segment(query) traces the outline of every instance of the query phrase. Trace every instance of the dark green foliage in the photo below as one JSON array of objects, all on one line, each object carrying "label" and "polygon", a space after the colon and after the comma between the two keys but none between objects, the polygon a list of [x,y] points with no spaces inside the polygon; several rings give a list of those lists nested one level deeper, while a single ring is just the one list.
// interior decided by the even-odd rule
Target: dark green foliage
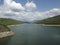
[{"label": "dark green foliage", "polygon": [[60,24],[60,15],[58,16],[57,16],[50,18],[42,20],[35,22],[33,23],[40,24]]}]

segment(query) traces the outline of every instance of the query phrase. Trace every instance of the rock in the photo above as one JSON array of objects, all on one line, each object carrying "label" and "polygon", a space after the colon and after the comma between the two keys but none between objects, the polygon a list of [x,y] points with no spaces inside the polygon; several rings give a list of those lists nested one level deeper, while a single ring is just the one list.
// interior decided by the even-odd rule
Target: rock
[{"label": "rock", "polygon": [[1,32],[0,34],[0,38],[2,38],[14,35],[15,34],[11,31],[7,31],[5,32]]}]

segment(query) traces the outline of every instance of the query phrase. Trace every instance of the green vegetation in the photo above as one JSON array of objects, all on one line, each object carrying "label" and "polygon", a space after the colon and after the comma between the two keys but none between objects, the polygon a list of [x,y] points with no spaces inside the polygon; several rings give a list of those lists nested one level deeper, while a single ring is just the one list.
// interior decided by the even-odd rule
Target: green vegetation
[{"label": "green vegetation", "polygon": [[15,20],[6,18],[0,18],[0,24],[7,25],[11,25],[18,24],[22,24],[24,22]]},{"label": "green vegetation", "polygon": [[9,25],[21,24],[24,22],[15,20],[12,19],[4,18],[0,18],[0,32],[10,31],[10,29],[6,26]]},{"label": "green vegetation", "polygon": [[50,18],[42,20],[40,20],[33,23],[40,24],[50,24],[55,25],[53,24],[58,25],[60,24],[60,15]]},{"label": "green vegetation", "polygon": [[11,30],[5,25],[0,24],[0,32],[9,31]]}]

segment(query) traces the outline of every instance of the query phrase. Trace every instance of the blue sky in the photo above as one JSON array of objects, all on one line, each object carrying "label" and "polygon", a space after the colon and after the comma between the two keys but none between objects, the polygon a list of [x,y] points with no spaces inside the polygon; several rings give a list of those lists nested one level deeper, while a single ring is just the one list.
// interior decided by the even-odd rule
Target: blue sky
[{"label": "blue sky", "polygon": [[[36,4],[37,6],[37,10],[42,11],[51,10],[49,9],[56,8],[60,8],[59,4],[60,6],[60,0],[33,0]],[[14,0],[17,2],[21,2],[19,3],[25,4],[26,2],[26,0]],[[32,1],[32,0],[28,0],[31,1]]]},{"label": "blue sky", "polygon": [[30,22],[36,20],[40,20],[48,18],[55,16],[60,15],[60,0],[29,0],[29,2],[26,1],[28,0],[0,0],[0,18],[10,18],[22,21],[29,21]]},{"label": "blue sky", "polygon": [[[55,8],[60,8],[60,0],[33,0],[36,4],[37,6],[37,10],[40,11],[44,11],[49,10]],[[17,2],[17,3],[21,3],[23,5],[28,1],[26,0],[13,0]],[[0,0],[0,4],[3,3],[3,0]],[[32,1],[32,0],[28,0],[31,1]]]}]

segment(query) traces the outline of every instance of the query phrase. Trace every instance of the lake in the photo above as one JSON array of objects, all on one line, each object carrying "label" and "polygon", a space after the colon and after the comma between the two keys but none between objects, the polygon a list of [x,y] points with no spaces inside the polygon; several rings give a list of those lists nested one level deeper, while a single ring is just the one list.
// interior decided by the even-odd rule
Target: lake
[{"label": "lake", "polygon": [[21,25],[11,26],[10,29],[15,33],[14,36],[1,39],[0,40],[0,45],[60,45],[60,27],[55,27],[57,26],[52,27],[54,26],[49,27],[45,26],[42,26],[38,24],[19,24]]}]

